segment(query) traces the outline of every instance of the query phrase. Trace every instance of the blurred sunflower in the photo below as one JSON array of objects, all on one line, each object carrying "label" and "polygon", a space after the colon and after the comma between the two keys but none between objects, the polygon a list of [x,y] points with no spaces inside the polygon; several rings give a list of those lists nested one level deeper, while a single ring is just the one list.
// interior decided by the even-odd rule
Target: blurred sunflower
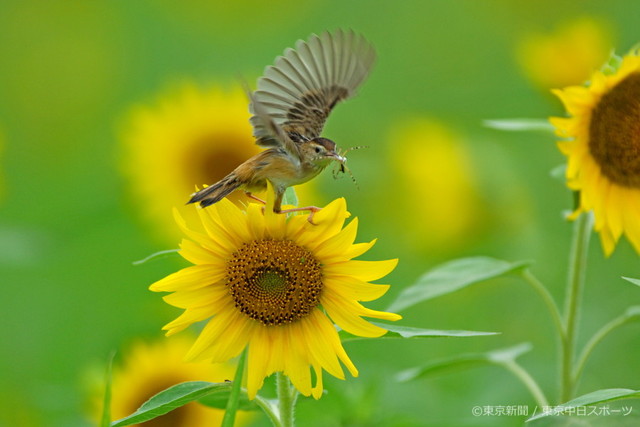
[{"label": "blurred sunflower", "polygon": [[593,211],[595,216],[595,229],[599,232],[604,251],[607,256],[612,253],[623,232],[640,254],[640,50],[634,50],[623,58],[615,71],[608,73],[596,70],[587,86],[572,86],[552,92],[563,101],[570,118],[550,118],[551,123],[555,126],[557,135],[569,139],[558,142],[559,149],[569,158],[566,173],[568,188],[580,192],[579,206],[573,215],[574,219],[580,212]]},{"label": "blurred sunflower", "polygon": [[[416,248],[443,251],[455,250],[468,243],[482,220],[483,208],[475,183],[476,180],[468,153],[464,148],[461,138],[444,125],[434,120],[423,118],[402,121],[392,129],[392,142],[388,145],[393,150],[390,154],[396,180],[394,184],[401,198],[398,202],[398,212],[406,218],[404,224],[412,223],[411,233],[405,233],[411,244]],[[427,159],[425,163],[415,159]]]},{"label": "blurred sunflower", "polygon": [[[192,342],[185,337],[176,337],[162,342],[150,343],[138,342],[127,352],[121,365],[114,367],[112,385],[111,415],[113,419],[120,419],[133,413],[148,399],[159,392],[169,387],[185,381],[199,381],[222,382],[234,377],[235,368],[227,364],[193,363],[184,363],[184,355]],[[141,424],[145,426],[171,426],[180,427],[214,425],[219,425],[225,412],[192,402],[162,416]],[[238,425],[246,424],[249,416],[245,413],[239,413],[237,420]],[[102,403],[101,396],[96,399],[98,408]]]},{"label": "blurred sunflower", "polygon": [[[260,151],[252,135],[252,128],[249,123],[248,100],[242,88],[236,86],[226,91],[218,87],[202,89],[186,82],[181,86],[162,95],[154,106],[136,106],[129,114],[122,137],[123,152],[121,168],[128,179],[133,197],[145,216],[165,242],[173,242],[179,238],[170,215],[171,208],[176,206],[188,220],[197,220],[193,209],[184,206],[196,186],[210,185],[222,178],[243,162]],[[234,203],[243,204],[250,201],[240,190],[228,196]],[[301,200],[307,200],[304,189],[299,195]],[[296,188],[310,188],[308,183]]]},{"label": "blurred sunflower", "polygon": [[[333,322],[351,334],[367,337],[381,336],[387,331],[364,320],[361,316],[392,320],[400,319],[399,315],[364,308],[358,301],[374,300],[385,294],[390,286],[367,283],[385,276],[396,267],[397,260],[377,261],[351,260],[366,252],[375,242],[353,244],[359,222],[355,219],[342,229],[347,213],[345,199],[334,200],[314,216],[315,225],[310,224],[306,215],[288,217],[272,213],[273,197],[269,191],[268,205],[264,214],[261,206],[250,204],[244,212],[226,199],[206,209],[197,209],[206,233],[195,232],[188,228],[181,216],[175,211],[177,223],[190,240],[183,239],[180,254],[194,265],[183,269],[151,285],[150,290],[173,293],[164,297],[166,303],[185,309],[184,313],[164,327],[169,336],[197,322],[209,319],[187,356],[187,360],[223,362],[237,355],[248,346],[247,389],[251,399],[262,386],[265,377],[275,372],[283,372],[303,395],[319,398],[323,392],[322,369],[341,379],[345,378],[340,360],[354,377],[359,373],[344,350]],[[315,385],[312,385],[311,367],[315,373]]]},{"label": "blurred sunflower", "polygon": [[613,47],[613,38],[610,26],[601,20],[590,17],[582,17],[566,23],[550,33],[530,34],[520,41],[517,51],[517,57],[526,75],[535,83],[544,88],[551,88],[579,84],[583,83],[608,57]]}]

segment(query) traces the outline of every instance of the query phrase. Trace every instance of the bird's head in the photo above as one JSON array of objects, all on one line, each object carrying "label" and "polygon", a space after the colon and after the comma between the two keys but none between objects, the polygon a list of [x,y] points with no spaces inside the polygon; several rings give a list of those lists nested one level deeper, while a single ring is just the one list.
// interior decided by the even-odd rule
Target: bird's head
[{"label": "bird's head", "polygon": [[331,161],[337,161],[341,163],[347,160],[336,151],[336,143],[326,138],[318,137],[304,143],[301,147],[303,158],[311,160],[309,161],[317,166],[324,167],[328,166]]}]

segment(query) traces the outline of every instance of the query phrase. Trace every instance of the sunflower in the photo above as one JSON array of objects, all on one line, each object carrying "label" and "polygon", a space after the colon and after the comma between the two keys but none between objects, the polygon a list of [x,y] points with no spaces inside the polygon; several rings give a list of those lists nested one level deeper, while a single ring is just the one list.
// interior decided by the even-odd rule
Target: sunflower
[{"label": "sunflower", "polygon": [[[121,169],[127,178],[133,198],[164,242],[174,241],[180,237],[175,231],[170,213],[172,206],[180,206],[181,213],[189,220],[197,220],[194,210],[184,206],[189,196],[197,186],[210,185],[218,181],[243,162],[260,151],[253,138],[247,97],[241,87],[236,86],[227,90],[217,87],[202,89],[191,83],[185,83],[160,96],[155,106],[136,106],[128,115],[122,134],[122,156]],[[240,190],[228,196],[234,203],[242,204],[250,202]],[[301,199],[306,200],[303,189]]]},{"label": "sunflower", "polygon": [[551,123],[555,126],[557,135],[569,139],[558,142],[559,150],[568,157],[566,177],[568,187],[580,193],[579,205],[573,216],[585,211],[593,211],[595,216],[595,230],[599,232],[604,251],[607,256],[612,253],[621,235],[625,234],[636,250],[640,254],[640,50],[634,50],[623,58],[614,72],[595,72],[587,86],[575,86],[553,91],[563,102],[570,116],[566,118],[550,118]]},{"label": "sunflower", "polygon": [[[147,400],[157,393],[171,386],[182,382],[198,380],[202,381],[221,382],[234,378],[234,367],[228,364],[190,363],[183,363],[184,355],[192,341],[185,337],[176,337],[162,342],[150,343],[140,341],[134,344],[126,354],[122,364],[114,367],[112,386],[111,413],[114,419],[119,419],[131,414]],[[219,425],[225,411],[210,408],[193,402],[155,419],[144,423],[145,426],[184,426]],[[239,416],[238,421],[245,425],[249,418],[246,413]],[[95,407],[101,407],[101,397],[97,397]]]},{"label": "sunflower", "polygon": [[[322,395],[322,369],[341,379],[345,378],[340,361],[354,377],[358,372],[342,345],[333,322],[349,333],[365,337],[381,337],[387,330],[363,320],[361,316],[390,320],[400,320],[400,315],[365,308],[357,301],[369,301],[381,297],[390,286],[367,283],[385,276],[396,267],[397,260],[375,261],[352,260],[370,249],[375,242],[354,244],[358,223],[356,218],[343,228],[344,221],[348,216],[345,199],[341,198],[330,203],[314,216],[314,225],[303,215],[288,217],[272,213],[273,197],[269,191],[268,206],[264,210],[256,204],[249,204],[244,211],[225,199],[210,207],[198,211],[205,233],[199,233],[189,229],[178,212],[174,211],[178,225],[189,238],[182,241],[180,254],[193,264],[151,285],[152,291],[174,292],[164,297],[167,303],[185,309],[184,313],[164,327],[169,336],[192,324],[209,319],[187,356],[187,360],[221,362],[231,359],[248,346],[247,391],[252,399],[261,387],[265,377],[275,372],[283,372],[303,395],[318,398]],[[316,375],[312,386],[311,367]]]},{"label": "sunflower", "polygon": [[526,36],[520,41],[517,52],[518,59],[526,75],[535,83],[544,88],[549,88],[580,84],[588,78],[593,70],[600,66],[608,57],[613,45],[612,31],[607,23],[595,17],[584,16],[564,23],[552,32],[546,33],[533,33]]},{"label": "sunflower", "polygon": [[[469,153],[465,150],[464,141],[452,130],[438,121],[430,118],[416,118],[399,122],[391,132],[392,138],[390,158],[395,169],[394,174],[395,179],[394,186],[402,197],[398,202],[400,212],[412,225],[412,233],[407,237],[416,248],[443,251],[459,249],[461,244],[467,244],[470,236],[477,232],[483,210]],[[415,210],[412,206],[416,199],[424,201],[425,207]],[[429,167],[425,168],[423,163],[414,161],[416,159],[429,159]]]}]

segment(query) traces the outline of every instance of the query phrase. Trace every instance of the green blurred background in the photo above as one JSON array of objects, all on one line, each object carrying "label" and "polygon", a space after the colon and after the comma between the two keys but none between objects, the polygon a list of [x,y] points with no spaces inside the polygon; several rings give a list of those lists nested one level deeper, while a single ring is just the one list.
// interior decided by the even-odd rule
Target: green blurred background
[{"label": "green blurred background", "polygon": [[[378,49],[378,63],[357,98],[336,109],[324,133],[344,146],[367,144],[371,148],[350,154],[350,166],[358,180],[359,190],[348,179],[334,180],[327,171],[317,180],[323,202],[345,195],[351,212],[360,218],[359,241],[380,240],[365,259],[400,258],[400,265],[384,282],[393,284],[389,294],[368,306],[382,309],[427,269],[459,256],[486,255],[509,260],[535,259],[534,271],[562,301],[571,228],[561,214],[572,206],[572,194],[548,172],[564,161],[549,133],[504,133],[482,127],[482,119],[521,117],[543,118],[564,113],[559,102],[527,77],[518,62],[519,41],[536,32],[550,32],[567,21],[587,15],[606,22],[619,53],[639,42],[640,3],[633,1],[368,1],[134,1],[0,1],[0,271],[2,314],[0,365],[0,425],[88,426],[83,376],[93,366],[103,366],[109,353],[137,337],[159,339],[162,326],[179,313],[146,289],[150,283],[185,265],[173,256],[134,266],[131,262],[175,245],[158,243],[145,223],[121,173],[119,127],[133,104],[151,103],[171,84],[187,80],[203,85],[232,85],[240,74],[253,82],[284,48],[325,29],[352,28],[364,34]],[[554,400],[556,396],[556,345],[546,308],[527,286],[515,279],[499,279],[405,311],[403,324],[427,328],[499,331],[501,336],[404,341],[356,341],[345,346],[362,375],[344,382],[325,376],[329,393],[319,401],[301,399],[297,418],[300,425],[420,426],[521,425],[523,417],[472,417],[473,405],[535,405],[525,389],[507,372],[490,367],[400,385],[392,379],[398,371],[453,354],[498,348],[530,341],[535,350],[520,359]],[[402,124],[415,119],[435,120],[458,136],[456,144],[464,153],[474,195],[461,197],[457,214],[472,218],[463,232],[429,245],[429,228],[423,225],[440,206],[418,191],[426,182],[400,183],[398,168],[402,169]],[[640,299],[637,288],[621,280],[619,276],[640,277],[637,255],[624,239],[609,260],[604,258],[596,235],[592,241],[580,343],[595,329]],[[613,387],[640,388],[638,324],[617,331],[593,354],[578,393]],[[412,157],[421,170],[435,168],[428,158]],[[256,425],[267,425],[266,419],[257,417]],[[447,224],[430,224],[433,231]]]}]

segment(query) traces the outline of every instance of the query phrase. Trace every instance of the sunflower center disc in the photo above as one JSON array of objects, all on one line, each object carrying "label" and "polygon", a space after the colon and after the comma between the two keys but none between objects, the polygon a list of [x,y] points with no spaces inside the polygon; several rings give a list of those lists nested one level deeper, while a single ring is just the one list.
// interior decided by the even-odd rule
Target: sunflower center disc
[{"label": "sunflower center disc", "polygon": [[627,187],[640,188],[640,71],[628,76],[602,97],[592,114],[589,131],[589,149],[605,176],[615,183]]},{"label": "sunflower center disc", "polygon": [[238,309],[253,319],[261,322],[265,325],[277,325],[292,322],[308,315],[318,305],[322,286],[322,274],[320,265],[309,251],[290,241],[278,240],[260,240],[244,244],[233,256],[227,266],[229,290]]}]

